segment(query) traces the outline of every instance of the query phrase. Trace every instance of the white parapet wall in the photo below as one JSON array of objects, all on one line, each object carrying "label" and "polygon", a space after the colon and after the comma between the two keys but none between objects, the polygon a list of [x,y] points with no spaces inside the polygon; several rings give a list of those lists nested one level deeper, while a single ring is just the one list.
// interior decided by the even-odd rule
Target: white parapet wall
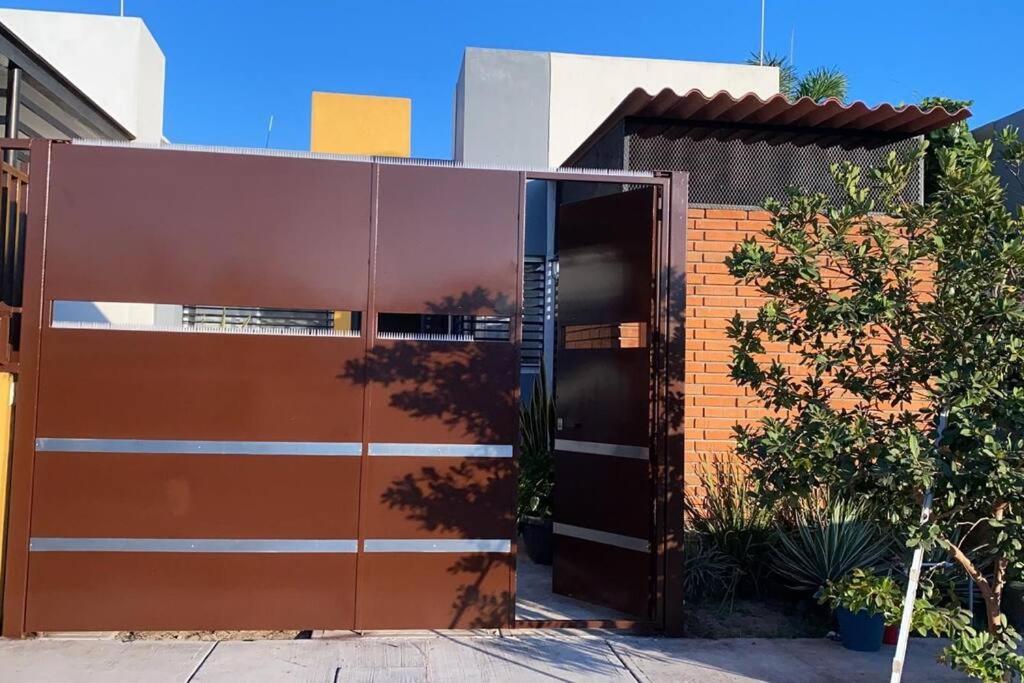
[{"label": "white parapet wall", "polygon": [[736,64],[474,48],[466,48],[456,89],[453,148],[455,159],[471,163],[559,166],[634,88],[642,88],[654,93],[668,87],[681,94],[696,88],[710,95],[723,90],[738,98],[752,92],[763,98],[779,93],[779,73],[776,67]]},{"label": "white parapet wall", "polygon": [[0,20],[26,44],[141,142],[159,143],[163,136],[165,56],[141,18],[28,10],[0,9]]}]

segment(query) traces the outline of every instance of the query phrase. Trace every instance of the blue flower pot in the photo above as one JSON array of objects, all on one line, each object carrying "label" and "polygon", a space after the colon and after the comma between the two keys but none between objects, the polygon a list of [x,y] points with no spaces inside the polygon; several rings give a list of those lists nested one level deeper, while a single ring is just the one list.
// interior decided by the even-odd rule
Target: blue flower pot
[{"label": "blue flower pot", "polygon": [[875,652],[881,649],[885,625],[883,614],[871,614],[866,610],[862,610],[855,614],[845,608],[841,607],[835,610],[838,618],[841,641],[844,647],[851,650],[865,652]]}]

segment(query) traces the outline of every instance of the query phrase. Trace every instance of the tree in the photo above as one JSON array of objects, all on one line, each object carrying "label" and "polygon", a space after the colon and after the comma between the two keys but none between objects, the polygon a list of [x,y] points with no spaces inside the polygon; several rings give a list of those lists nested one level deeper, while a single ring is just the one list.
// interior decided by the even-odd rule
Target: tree
[{"label": "tree", "polygon": [[759,54],[753,52],[747,59],[746,64],[772,66],[779,68],[779,92],[793,101],[805,96],[820,102],[830,98],[845,100],[848,86],[845,74],[834,68],[819,68],[809,71],[800,78],[794,65],[790,64],[785,56],[767,53],[762,61]]},{"label": "tree", "polygon": [[[822,488],[879,502],[906,534],[909,546],[943,550],[975,582],[986,607],[986,630],[981,634],[963,631],[948,652],[949,661],[968,672],[990,671],[995,660],[999,677],[1024,670],[1024,659],[1013,651],[1019,638],[1000,611],[1008,571],[1024,567],[1024,225],[1003,207],[1003,191],[993,171],[991,142],[953,145],[937,151],[936,189],[924,205],[904,203],[901,194],[924,150],[906,161],[891,153],[882,166],[867,173],[848,163],[832,168],[845,199],[832,207],[823,195],[792,191],[784,201],[768,201],[773,220],[761,237],[738,244],[727,261],[731,274],[762,291],[767,300],[753,319],[733,318],[729,331],[733,344],[732,377],[777,412],[753,426],[737,427],[737,451],[749,463],[769,506],[804,496]],[[918,518],[922,497],[930,489],[935,501],[931,519],[922,525]],[[799,364],[784,364],[772,355],[783,350],[796,355]],[[867,181],[877,189],[878,201],[871,200]]]},{"label": "tree", "polygon": [[[937,188],[937,179],[940,172],[938,158],[939,151],[947,149],[973,145],[974,141],[966,121],[960,121],[946,127],[937,129],[926,134],[925,138],[928,144],[924,160],[924,187],[926,199],[930,197]],[[923,99],[920,104],[921,108],[926,110],[936,107],[941,107],[951,112],[973,105],[973,100],[964,100],[942,97],[929,97]]]}]

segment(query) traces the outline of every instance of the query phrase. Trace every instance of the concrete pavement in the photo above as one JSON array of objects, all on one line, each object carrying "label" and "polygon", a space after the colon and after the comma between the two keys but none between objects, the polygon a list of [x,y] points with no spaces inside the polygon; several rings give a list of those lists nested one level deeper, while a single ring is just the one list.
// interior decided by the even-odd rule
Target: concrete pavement
[{"label": "concrete pavement", "polygon": [[[688,681],[707,683],[745,681],[887,681],[893,648],[886,647],[878,654],[855,653],[825,639],[770,640],[762,639],[701,640],[651,638],[579,631],[515,631],[490,634],[455,632],[344,634],[309,640],[210,641],[135,641],[41,638],[29,640],[0,640],[0,680],[6,683],[64,681],[145,681],[149,682],[278,681]],[[965,680],[934,661],[940,641],[913,639],[903,681],[954,681]]]}]

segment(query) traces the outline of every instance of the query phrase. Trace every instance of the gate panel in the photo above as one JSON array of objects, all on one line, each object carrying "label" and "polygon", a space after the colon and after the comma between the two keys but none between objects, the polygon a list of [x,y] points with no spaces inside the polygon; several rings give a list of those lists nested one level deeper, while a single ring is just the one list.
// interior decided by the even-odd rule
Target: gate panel
[{"label": "gate panel", "polygon": [[[242,539],[257,538],[296,539],[355,539],[359,468],[359,458],[309,456],[253,456],[241,467],[237,455],[174,455],[125,453],[41,452],[37,454],[35,496],[44,502],[33,507],[33,532],[37,537]],[[271,489],[265,483],[276,482]]]},{"label": "gate panel", "polygon": [[174,333],[44,328],[44,363],[40,372],[39,435],[47,437],[242,440],[362,442],[362,401],[361,375],[350,382],[339,378],[350,364],[360,365],[364,354],[361,339],[245,334]]},{"label": "gate panel", "polygon": [[553,591],[614,608],[633,617],[652,618],[654,490],[651,472],[652,416],[652,377],[649,333],[652,325],[656,194],[652,187],[562,205],[559,210],[557,232],[559,259],[558,310],[559,336],[555,367],[557,429],[555,443],[555,484],[553,496],[554,548]]},{"label": "gate panel", "polygon": [[99,301],[363,312],[367,300],[372,167],[366,164],[215,154],[55,145],[51,161],[51,197],[47,223],[34,482],[25,630],[277,629],[350,628],[354,626],[363,396],[362,377],[345,377],[346,366],[363,361],[365,340],[324,331],[320,337],[297,330],[273,335],[259,329],[167,330],[112,326],[108,329],[69,329],[50,325],[53,301]]},{"label": "gate panel", "polygon": [[354,554],[267,553],[258,555],[242,553],[32,552],[27,623],[29,630],[45,631],[146,630],[232,630],[299,629],[322,623],[325,628],[350,628],[353,603],[355,572]]},{"label": "gate panel", "polygon": [[363,310],[366,301],[369,242],[371,165],[323,160],[177,151],[53,145],[46,250],[46,287],[49,300],[71,300]]},{"label": "gate panel", "polygon": [[[358,624],[360,628],[506,627],[513,618],[511,592],[514,491],[513,450],[516,439],[518,346],[513,334],[499,341],[436,339],[409,332],[401,339],[376,338],[367,358],[367,457],[361,520]],[[518,173],[407,166],[381,166],[373,315],[388,313],[451,316],[486,315],[512,317],[518,306],[521,177]]]}]

